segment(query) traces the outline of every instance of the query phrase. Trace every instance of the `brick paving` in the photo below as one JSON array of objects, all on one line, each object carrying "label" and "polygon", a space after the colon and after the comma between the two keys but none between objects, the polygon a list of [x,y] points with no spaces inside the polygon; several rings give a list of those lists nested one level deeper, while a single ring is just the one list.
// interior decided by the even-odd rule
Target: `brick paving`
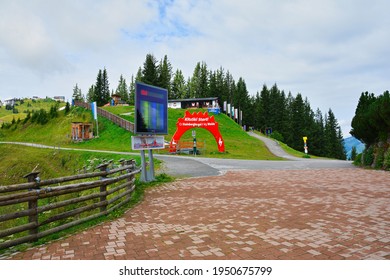
[{"label": "brick paving", "polygon": [[12,259],[201,259],[303,259],[307,260],[314,259],[390,259],[390,172],[356,169],[322,169],[320,170],[290,170],[230,171],[221,176],[184,179],[148,190],[144,201],[126,213],[123,217],[111,222],[107,222],[66,238],[6,257]]}]

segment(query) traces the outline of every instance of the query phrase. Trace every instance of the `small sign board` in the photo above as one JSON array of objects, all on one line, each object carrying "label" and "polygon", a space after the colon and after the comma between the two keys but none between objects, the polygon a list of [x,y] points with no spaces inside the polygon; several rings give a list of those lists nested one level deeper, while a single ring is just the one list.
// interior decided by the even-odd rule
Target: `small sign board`
[{"label": "small sign board", "polygon": [[220,108],[208,108],[208,111],[209,113],[220,114]]},{"label": "small sign board", "polygon": [[132,150],[143,150],[160,149],[164,149],[164,144],[165,144],[164,140],[164,136],[132,136],[131,138],[132,146]]}]

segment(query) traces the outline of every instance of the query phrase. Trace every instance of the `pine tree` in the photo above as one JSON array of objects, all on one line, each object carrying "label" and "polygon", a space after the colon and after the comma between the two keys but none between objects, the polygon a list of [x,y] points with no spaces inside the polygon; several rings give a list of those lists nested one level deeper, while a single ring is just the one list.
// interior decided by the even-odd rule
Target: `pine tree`
[{"label": "pine tree", "polygon": [[72,99],[76,101],[84,101],[84,97],[83,96],[80,87],[79,89],[77,82],[74,88],[73,87],[73,92]]},{"label": "pine tree", "polygon": [[[236,88],[234,99],[235,99],[234,105],[235,103],[235,108],[237,107],[238,108],[238,112],[242,111],[242,124],[246,124],[249,123],[249,114],[247,114],[247,112],[249,113],[250,109],[250,105],[249,94],[247,90],[245,80],[241,77],[240,77],[237,83]],[[237,118],[238,121],[240,116],[240,114]]]},{"label": "pine tree", "polygon": [[172,89],[168,97],[170,98],[168,99],[175,99],[184,98],[184,97],[186,93],[186,86],[185,79],[181,70],[177,69],[174,75],[172,85]]},{"label": "pine tree", "polygon": [[353,117],[351,125],[353,129],[350,131],[351,135],[355,137],[367,145],[373,144],[375,142],[378,133],[375,128],[370,124],[369,109],[372,103],[376,102],[376,99],[373,93],[369,94],[367,91],[361,94],[356,110],[354,118]]},{"label": "pine tree", "polygon": [[[223,77],[222,75],[223,80],[223,84],[221,88],[222,92],[226,92],[226,97],[227,99],[233,106],[238,107],[238,104],[235,104],[235,100],[236,101],[234,97],[236,89],[236,84],[234,79],[232,75],[229,71],[226,71],[226,73]],[[221,67],[221,72],[223,75],[223,70]]]},{"label": "pine tree", "polygon": [[305,130],[304,119],[305,121],[305,106],[303,101],[302,96],[299,92],[291,105],[291,113],[292,113],[291,117],[292,139],[291,143],[288,144],[295,149],[302,151],[303,149],[303,142],[302,137],[307,136]]},{"label": "pine tree", "polygon": [[314,128],[310,136],[310,144],[311,142],[310,149],[310,153],[321,156],[325,156],[324,149],[325,144],[324,141],[324,121],[322,113],[318,107],[314,116]]},{"label": "pine tree", "polygon": [[[157,86],[159,85],[159,81],[157,65],[157,61],[153,54],[147,54],[146,57],[142,71],[142,77],[141,81],[145,83],[150,85]],[[138,74],[137,77],[138,79]]]},{"label": "pine tree", "polygon": [[356,158],[357,154],[357,150],[355,146],[353,146],[351,151],[350,160],[354,161]]},{"label": "pine tree", "polygon": [[338,124],[337,120],[334,115],[330,108],[325,119],[325,128],[324,132],[325,146],[325,156],[328,157],[340,159],[345,159],[346,157],[344,148],[343,143],[343,138],[340,126]]},{"label": "pine tree", "polygon": [[88,103],[90,103],[94,101],[95,101],[95,86],[93,85],[92,84],[88,91],[87,96],[86,98]]},{"label": "pine tree", "polygon": [[132,74],[131,79],[131,81],[129,87],[129,101],[128,101],[130,105],[134,105],[135,103],[135,84],[134,77]]},{"label": "pine tree", "polygon": [[117,88],[115,92],[115,93],[121,97],[121,101],[122,100],[127,103],[130,103],[130,100],[129,93],[126,81],[123,77],[123,75],[121,75],[119,80]]},{"label": "pine tree", "polygon": [[193,98],[200,98],[200,80],[201,66],[200,62],[198,62],[195,67],[193,74],[190,80],[189,91],[190,89],[190,97]]},{"label": "pine tree", "polygon": [[168,93],[168,95],[170,95],[171,89],[172,69],[171,63],[168,60],[167,55],[165,55],[163,61],[160,61],[160,63],[158,67],[158,86],[162,88],[167,89]]},{"label": "pine tree", "polygon": [[94,89],[93,97],[91,101],[95,101],[97,102],[97,106],[101,106],[105,104],[103,100],[103,78],[101,69],[99,69]]},{"label": "pine tree", "polygon": [[106,70],[104,67],[102,78],[102,101],[103,105],[109,102],[111,98],[109,86],[108,75]]}]

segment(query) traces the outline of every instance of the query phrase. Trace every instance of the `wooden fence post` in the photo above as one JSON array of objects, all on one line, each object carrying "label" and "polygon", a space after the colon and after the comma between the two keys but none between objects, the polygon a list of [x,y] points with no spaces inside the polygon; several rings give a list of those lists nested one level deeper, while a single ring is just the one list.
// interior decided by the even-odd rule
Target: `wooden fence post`
[{"label": "wooden fence post", "polygon": [[[133,159],[129,160],[125,160],[124,163],[127,166],[129,166],[129,169],[125,170],[129,173],[133,172],[135,170],[136,166],[135,160]],[[129,184],[128,189],[129,191],[130,189],[129,198],[130,200],[133,192],[131,191],[134,187],[135,182],[134,184]],[[135,176],[132,176],[128,178],[128,182],[132,181],[134,177]]]},{"label": "wooden fence post", "polygon": [[[38,195],[35,195],[33,200],[29,200],[28,202],[28,206],[29,210],[34,210],[33,214],[29,215],[29,223],[35,223],[35,227],[29,230],[29,234],[33,236],[37,236],[38,232],[38,214],[37,210],[38,206]],[[30,182],[37,182],[37,184],[40,180],[38,176],[40,172],[32,172],[23,176],[23,178],[25,178]],[[38,186],[31,189],[28,190],[36,192],[39,190],[39,186]],[[35,241],[34,242],[38,240],[38,238],[35,238],[31,241]]]},{"label": "wooden fence post", "polygon": [[[103,171],[107,171],[107,170],[109,163],[104,163],[97,166],[97,170],[98,169],[103,172]],[[103,183],[100,187],[100,192],[101,194],[106,192],[107,190],[107,185]],[[107,200],[107,195],[105,194],[100,196],[100,202],[103,202]],[[107,205],[104,205],[100,207],[100,212],[103,212],[107,210]],[[102,175],[100,179],[103,180],[105,180],[107,176],[108,175]]]}]

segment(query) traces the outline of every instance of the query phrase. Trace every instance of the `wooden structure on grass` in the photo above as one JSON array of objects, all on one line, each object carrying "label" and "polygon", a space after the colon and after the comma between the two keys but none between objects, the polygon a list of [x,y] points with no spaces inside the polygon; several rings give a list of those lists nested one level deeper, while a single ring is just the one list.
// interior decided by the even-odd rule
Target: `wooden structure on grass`
[{"label": "wooden structure on grass", "polygon": [[91,139],[93,138],[93,124],[91,123],[76,122],[72,122],[72,129],[71,127],[72,133],[72,140],[75,141],[81,141]]}]

